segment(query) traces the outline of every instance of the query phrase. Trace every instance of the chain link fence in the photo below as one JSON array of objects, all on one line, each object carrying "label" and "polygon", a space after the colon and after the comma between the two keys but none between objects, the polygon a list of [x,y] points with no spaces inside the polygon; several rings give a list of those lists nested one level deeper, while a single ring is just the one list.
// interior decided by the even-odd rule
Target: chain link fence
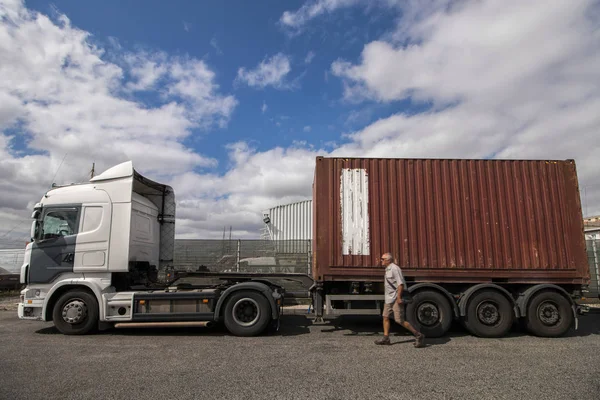
[{"label": "chain link fence", "polygon": [[593,240],[586,240],[586,247],[588,256],[588,260],[590,268],[590,272],[591,282],[589,288],[589,292],[586,297],[592,298],[598,301],[600,294],[600,239],[595,239]]},{"label": "chain link fence", "polygon": [[0,266],[1,270],[14,274],[20,274],[20,269],[23,263],[24,257],[24,249],[4,249],[0,251]]},{"label": "chain link fence", "polygon": [[[186,240],[180,239],[175,241],[174,266],[176,270],[225,273],[234,272],[265,274],[273,273],[282,274],[297,273],[311,275],[311,240]],[[288,294],[293,294],[296,299],[309,297],[308,288],[304,286],[302,282],[291,277],[287,278],[277,278],[273,277],[269,280],[284,287]]]},{"label": "chain link fence", "polygon": [[270,273],[296,273],[311,274],[311,240],[283,240],[279,241],[267,240],[189,240],[179,239],[175,241],[174,266],[177,270],[196,271],[227,272]]}]

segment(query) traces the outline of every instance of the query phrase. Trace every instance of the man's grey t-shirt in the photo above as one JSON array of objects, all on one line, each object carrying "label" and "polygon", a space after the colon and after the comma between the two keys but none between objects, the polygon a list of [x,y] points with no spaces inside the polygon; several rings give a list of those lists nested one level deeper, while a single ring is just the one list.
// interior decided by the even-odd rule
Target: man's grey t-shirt
[{"label": "man's grey t-shirt", "polygon": [[400,284],[404,285],[404,289],[406,289],[406,284],[400,268],[400,267],[393,263],[392,263],[386,267],[384,279],[385,285],[385,303],[390,304],[394,303],[396,301],[397,293],[397,289]]}]

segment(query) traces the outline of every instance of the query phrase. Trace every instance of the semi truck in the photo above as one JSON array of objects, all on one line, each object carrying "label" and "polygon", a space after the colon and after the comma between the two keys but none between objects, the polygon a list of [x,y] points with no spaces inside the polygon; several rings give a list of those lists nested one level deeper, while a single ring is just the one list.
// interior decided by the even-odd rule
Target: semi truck
[{"label": "semi truck", "polygon": [[[221,321],[233,335],[250,336],[261,334],[270,326],[277,326],[285,293],[282,287],[259,275],[229,274],[210,284],[194,283],[176,284],[177,277],[173,276],[173,258],[175,234],[175,196],[172,188],[148,179],[137,172],[130,161],[113,167],[86,183],[52,187],[33,208],[31,232],[32,242],[27,244],[19,280],[27,286],[22,290],[18,311],[19,319],[51,321],[62,334],[84,334],[109,327],[208,326]],[[159,272],[165,276],[164,282],[159,281]]]},{"label": "semi truck", "polygon": [[552,337],[564,335],[573,325],[577,329],[577,317],[587,309],[577,303],[585,296],[590,279],[576,167],[574,160],[507,160],[340,158],[317,157],[313,187],[313,276],[315,283],[311,291],[317,321],[344,315],[380,315],[383,303],[383,269],[380,265],[380,256],[390,251],[402,270],[410,297],[406,305],[406,318],[428,337],[444,336],[454,321],[461,321],[472,334],[482,337],[502,337],[517,322],[534,335]]},{"label": "semi truck", "polygon": [[[406,307],[406,318],[428,337],[444,336],[454,321],[460,321],[473,334],[482,337],[502,337],[517,322],[537,336],[559,337],[577,325],[577,317],[587,310],[577,302],[584,297],[590,281],[576,168],[574,160],[485,160],[316,157],[313,187],[312,276],[305,276],[315,321],[347,315],[380,315],[384,303],[383,270],[379,262],[382,254],[392,252],[403,272],[411,298]],[[27,245],[20,278],[25,285],[18,310],[20,319],[52,321],[62,334],[85,334],[99,327],[205,326],[222,321],[234,335],[258,335],[271,323],[278,323],[286,291],[270,279],[271,275],[207,274],[222,279],[219,285],[176,284],[176,277],[162,285],[156,276],[173,266],[175,203],[173,188],[144,178],[127,162],[110,169],[86,183],[52,188],[33,209],[31,233],[32,242]]]}]

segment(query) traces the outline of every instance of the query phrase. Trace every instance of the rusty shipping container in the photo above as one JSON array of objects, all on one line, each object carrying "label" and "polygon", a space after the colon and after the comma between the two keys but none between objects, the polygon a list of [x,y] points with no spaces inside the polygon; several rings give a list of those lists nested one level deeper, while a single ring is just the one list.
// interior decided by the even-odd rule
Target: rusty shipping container
[{"label": "rusty shipping container", "polygon": [[408,281],[453,282],[469,282],[589,284],[589,272],[575,161],[559,161],[329,158],[317,157],[313,189],[313,277],[319,281],[380,281],[383,274],[378,260],[385,251],[392,252]]}]

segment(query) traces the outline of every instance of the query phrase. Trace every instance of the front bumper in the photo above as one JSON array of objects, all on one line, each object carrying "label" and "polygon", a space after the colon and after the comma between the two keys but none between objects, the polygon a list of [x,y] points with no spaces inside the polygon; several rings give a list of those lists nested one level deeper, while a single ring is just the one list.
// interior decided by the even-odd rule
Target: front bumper
[{"label": "front bumper", "polygon": [[31,303],[18,303],[18,315],[19,319],[26,320],[32,320],[43,321],[43,300],[31,300]]}]

